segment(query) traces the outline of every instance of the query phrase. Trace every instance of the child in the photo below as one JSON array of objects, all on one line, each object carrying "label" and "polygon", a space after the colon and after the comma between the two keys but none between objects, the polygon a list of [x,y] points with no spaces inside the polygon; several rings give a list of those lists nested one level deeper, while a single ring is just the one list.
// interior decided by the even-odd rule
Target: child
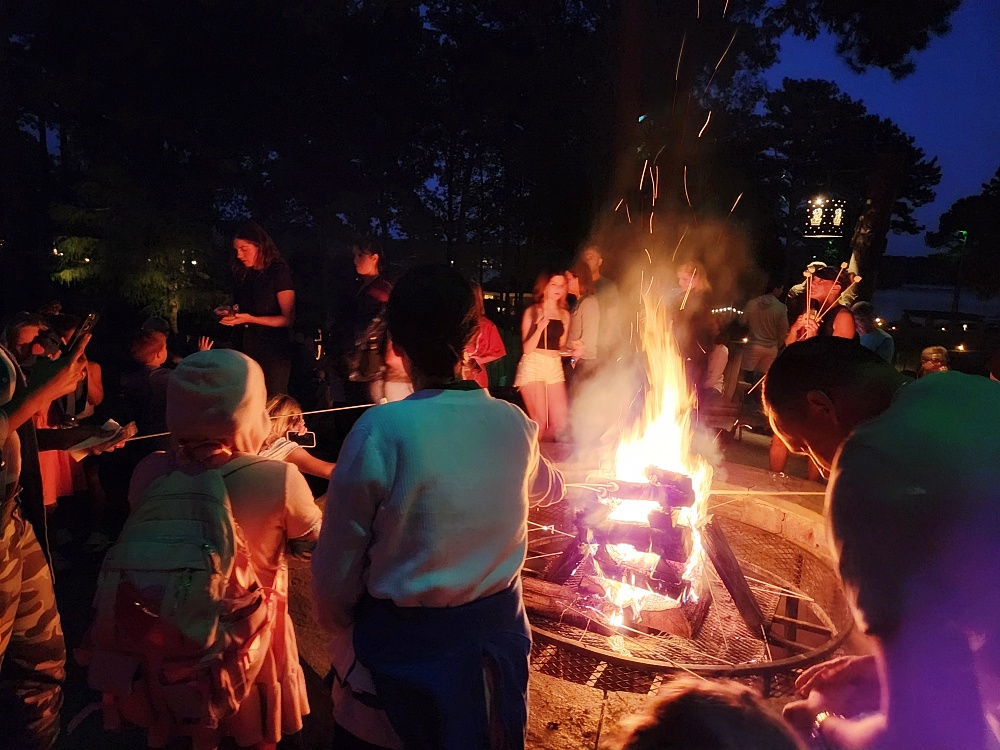
[{"label": "child", "polygon": [[304,448],[286,437],[288,433],[303,434],[307,432],[305,422],[301,414],[303,408],[295,399],[287,395],[279,394],[268,400],[267,411],[271,419],[271,431],[262,446],[259,455],[266,458],[288,462],[297,466],[302,473],[329,479],[336,465],[315,457]]},{"label": "child", "polygon": [[[262,670],[248,697],[217,730],[195,734],[195,748],[213,747],[228,735],[241,747],[274,748],[283,734],[301,730],[303,716],[309,713],[304,677],[299,662],[293,624],[287,610],[288,579],[287,550],[308,548],[318,535],[321,515],[305,480],[296,467],[284,462],[266,460],[248,461],[248,456],[255,456],[270,430],[263,370],[248,356],[231,350],[202,351],[185,358],[171,374],[167,390],[166,419],[173,445],[171,452],[156,452],[139,463],[129,487],[129,503],[133,509],[143,502],[145,491],[154,480],[177,470],[194,475],[208,469],[218,469],[225,474],[228,463],[239,461],[245,463],[224,478],[235,520],[241,528],[250,549],[254,571],[262,586],[277,591],[277,619],[269,649],[267,669]],[[191,730],[180,725],[150,729],[150,742],[164,743]],[[122,705],[122,714],[145,727],[140,713],[129,714],[127,705]],[[133,695],[142,696],[145,689],[135,689]]]}]

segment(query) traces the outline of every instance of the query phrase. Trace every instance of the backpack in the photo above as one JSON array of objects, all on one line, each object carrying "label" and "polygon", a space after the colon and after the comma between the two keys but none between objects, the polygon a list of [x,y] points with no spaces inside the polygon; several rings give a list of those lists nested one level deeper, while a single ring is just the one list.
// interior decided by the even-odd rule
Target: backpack
[{"label": "backpack", "polygon": [[[242,456],[221,469],[190,475],[177,470],[153,481],[128,519],[119,538],[106,555],[98,579],[94,603],[96,615],[90,631],[89,684],[104,693],[104,705],[140,725],[168,727],[174,731],[199,728],[214,729],[237,710],[247,696],[266,659],[276,621],[276,591],[262,587],[253,568],[249,548],[233,515],[224,478],[261,460]],[[107,723],[117,724],[114,714]]]},{"label": "backpack", "polygon": [[388,339],[386,323],[382,316],[375,317],[358,338],[348,356],[348,366],[349,380],[356,382],[370,382],[381,379],[384,375],[385,369],[385,355]]}]

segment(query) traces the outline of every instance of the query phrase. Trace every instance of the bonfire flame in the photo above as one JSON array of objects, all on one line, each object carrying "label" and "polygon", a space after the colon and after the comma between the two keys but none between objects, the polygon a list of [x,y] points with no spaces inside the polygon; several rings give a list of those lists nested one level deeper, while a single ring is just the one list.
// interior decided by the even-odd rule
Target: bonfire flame
[{"label": "bonfire flame", "polygon": [[[617,447],[615,477],[623,481],[648,482],[650,466],[686,475],[691,478],[696,501],[690,506],[675,509],[677,523],[689,527],[691,534],[691,552],[685,564],[683,578],[692,583],[702,575],[703,551],[699,526],[711,485],[713,470],[708,462],[692,451],[693,424],[692,417],[696,399],[685,376],[683,359],[673,336],[667,305],[653,304],[648,294],[643,297],[644,313],[641,340],[649,386],[641,416]],[[609,519],[643,524],[650,512],[659,506],[656,501],[618,499]],[[609,581],[607,597],[621,609],[630,606],[636,611],[641,610],[642,601],[651,593],[622,582]],[[613,556],[632,562],[640,553],[629,545],[614,545]],[[697,600],[697,587],[690,587],[691,596]]]}]

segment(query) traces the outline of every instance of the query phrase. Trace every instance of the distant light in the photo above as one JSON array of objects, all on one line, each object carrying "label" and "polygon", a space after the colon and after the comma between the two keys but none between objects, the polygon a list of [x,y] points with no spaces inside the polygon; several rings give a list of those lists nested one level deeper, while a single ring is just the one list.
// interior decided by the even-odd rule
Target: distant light
[{"label": "distant light", "polygon": [[748,343],[748,337],[744,337],[741,342],[745,344]]},{"label": "distant light", "polygon": [[52,253],[54,256],[58,256],[59,254],[58,248],[57,247],[53,247],[52,249]]},{"label": "distant light", "polygon": [[640,123],[647,119],[648,115],[649,114],[644,114],[640,116],[639,115],[638,122]]},{"label": "distant light", "polygon": [[958,351],[963,352],[965,351],[965,347],[964,344],[958,344],[956,348],[957,350]]},{"label": "distant light", "polygon": [[843,237],[846,221],[846,210],[847,200],[819,195],[809,200],[806,205],[806,218],[802,236],[812,238],[836,238]]},{"label": "distant light", "polygon": [[945,327],[943,327],[941,328],[942,332],[946,332],[947,330],[947,328]]},{"label": "distant light", "polygon": [[883,320],[881,318],[877,317],[875,319],[876,324],[880,326],[884,325],[883,324]]},{"label": "distant light", "polygon": [[88,257],[85,257],[83,260],[84,263],[90,263],[91,261],[92,260]]},{"label": "distant light", "polygon": [[191,260],[191,265],[197,265],[197,261],[195,260]]},{"label": "distant light", "polygon": [[896,330],[896,326],[891,326],[890,330]]},{"label": "distant light", "polygon": [[962,329],[963,327],[963,331],[968,331],[968,324],[963,324]]}]

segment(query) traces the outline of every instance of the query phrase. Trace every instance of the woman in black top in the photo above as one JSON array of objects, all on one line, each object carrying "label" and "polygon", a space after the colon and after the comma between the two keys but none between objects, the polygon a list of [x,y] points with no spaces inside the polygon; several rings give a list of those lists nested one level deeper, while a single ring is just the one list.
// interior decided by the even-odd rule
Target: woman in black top
[{"label": "woman in black top", "polygon": [[565,437],[568,420],[568,400],[561,356],[567,342],[570,324],[570,314],[566,299],[566,277],[560,273],[543,273],[538,276],[534,289],[534,303],[525,310],[522,320],[522,356],[519,362],[514,385],[519,389],[529,415],[539,426],[539,440],[554,441]]},{"label": "woman in black top", "polygon": [[264,371],[268,397],[287,392],[291,366],[291,349],[289,331],[294,322],[295,310],[295,294],[289,266],[279,254],[273,240],[258,223],[250,221],[241,226],[235,234],[232,245],[236,253],[234,300],[239,310],[219,320],[223,325],[244,327],[240,350],[257,361]]}]

